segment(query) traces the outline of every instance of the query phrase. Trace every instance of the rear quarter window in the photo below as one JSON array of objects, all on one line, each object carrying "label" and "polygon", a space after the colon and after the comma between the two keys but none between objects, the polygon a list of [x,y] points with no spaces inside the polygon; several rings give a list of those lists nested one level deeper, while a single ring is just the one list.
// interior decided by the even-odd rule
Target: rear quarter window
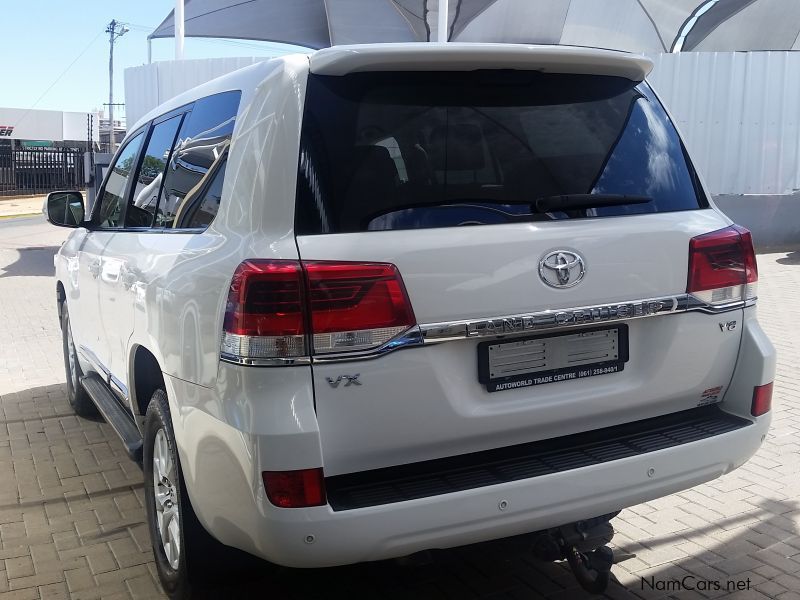
[{"label": "rear quarter window", "polygon": [[[360,73],[339,77],[310,75],[301,136],[296,215],[296,233],[311,234],[495,224],[692,210],[708,206],[674,126],[650,88],[622,78],[515,71],[476,71],[452,73]],[[648,197],[647,203],[542,213],[533,206],[538,198],[575,194],[597,194]]]},{"label": "rear quarter window", "polygon": [[206,228],[216,214],[219,207],[219,195],[225,177],[225,166],[241,98],[241,91],[230,91],[198,99],[184,119],[176,140],[165,172],[163,187],[155,219],[155,227],[181,229]]}]

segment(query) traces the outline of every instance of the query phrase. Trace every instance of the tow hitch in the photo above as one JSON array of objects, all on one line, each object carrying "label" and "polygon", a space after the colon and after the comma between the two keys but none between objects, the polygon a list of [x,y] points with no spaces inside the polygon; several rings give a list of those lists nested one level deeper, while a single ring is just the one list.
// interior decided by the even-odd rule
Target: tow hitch
[{"label": "tow hitch", "polygon": [[620,513],[616,512],[541,532],[536,536],[533,546],[533,553],[538,559],[550,562],[561,560],[567,561],[577,581],[583,589],[590,593],[601,594],[607,589],[610,579],[611,567],[614,563],[613,551],[607,546],[615,534],[610,520]]}]

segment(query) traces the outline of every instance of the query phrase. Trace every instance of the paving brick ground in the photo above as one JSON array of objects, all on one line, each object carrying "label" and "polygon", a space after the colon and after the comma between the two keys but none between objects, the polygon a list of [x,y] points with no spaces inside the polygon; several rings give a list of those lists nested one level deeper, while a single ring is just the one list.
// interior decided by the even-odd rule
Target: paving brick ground
[{"label": "paving brick ground", "polygon": [[[127,457],[108,424],[72,416],[66,400],[60,334],[55,312],[52,255],[67,232],[44,224],[41,218],[0,223],[0,599],[160,598],[144,519],[141,471]],[[761,255],[761,321],[780,351],[773,428],[764,446],[746,466],[714,482],[624,511],[617,520],[616,550],[637,555],[615,566],[610,598],[800,598],[800,437],[800,376],[800,329],[793,313],[800,300],[800,252]],[[384,563],[308,572],[274,571],[259,567],[236,576],[234,584],[207,590],[206,597],[335,598],[537,598],[568,599],[584,597],[563,565],[537,564],[519,543],[505,541],[439,553],[429,565]],[[750,589],[733,593],[702,589],[704,580],[750,583]],[[686,578],[699,589],[677,593],[671,581]],[[655,590],[641,582],[653,578]]]}]

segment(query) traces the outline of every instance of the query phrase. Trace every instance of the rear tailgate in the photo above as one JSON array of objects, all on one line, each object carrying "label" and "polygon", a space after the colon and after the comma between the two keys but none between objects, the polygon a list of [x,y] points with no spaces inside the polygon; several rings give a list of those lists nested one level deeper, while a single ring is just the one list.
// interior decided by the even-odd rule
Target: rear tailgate
[{"label": "rear tailgate", "polygon": [[[398,266],[418,325],[430,334],[425,344],[363,360],[333,361],[317,355],[312,366],[325,472],[332,475],[408,463],[544,439],[648,418],[720,400],[732,375],[740,339],[739,328],[720,328],[720,316],[691,311],[645,318],[604,319],[612,311],[620,318],[669,309],[686,296],[690,239],[730,225],[725,217],[709,207],[675,130],[652,92],[629,73],[596,74],[596,66],[585,66],[590,75],[517,71],[340,73],[328,63],[326,75],[310,75],[302,135],[295,234],[302,261],[382,262]],[[514,324],[563,318],[570,327],[517,331]],[[537,199],[564,195],[567,204],[562,211],[537,208]],[[581,324],[587,313],[585,307],[596,307],[597,320]],[[725,313],[725,322],[741,320],[740,309]],[[575,209],[568,203],[587,200],[599,204]]]},{"label": "rear tailgate", "polygon": [[[620,372],[490,393],[478,378],[479,343],[498,338],[462,339],[407,349],[369,360],[313,364],[316,403],[326,471],[330,475],[430,459],[570,434],[687,409],[722,398],[736,361],[740,331],[720,332],[720,316],[690,312],[626,320],[629,360]],[[595,222],[559,222],[540,227],[515,225],[456,230],[430,230],[299,237],[298,241],[303,259],[331,258],[348,261],[377,261],[395,263],[402,275],[419,324],[485,319],[678,295],[686,289],[688,239],[698,234],[726,226],[722,217],[710,210],[693,212],[606,219]],[[563,239],[586,259],[586,276],[578,287],[554,290],[543,283],[538,274],[538,259],[553,248],[564,247]],[[342,376],[358,374],[361,385],[330,385]],[[726,313],[724,321],[741,320],[740,311]]]}]

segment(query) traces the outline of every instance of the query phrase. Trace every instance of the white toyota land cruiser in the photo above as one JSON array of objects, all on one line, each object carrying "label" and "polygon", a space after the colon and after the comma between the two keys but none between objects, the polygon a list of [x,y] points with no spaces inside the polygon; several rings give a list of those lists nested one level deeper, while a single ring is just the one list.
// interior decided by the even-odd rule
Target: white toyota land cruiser
[{"label": "white toyota land cruiser", "polygon": [[79,192],[58,192],[48,198],[49,221],[75,229],[56,256],[57,293],[70,400],[78,415],[98,409],[144,468],[148,519],[160,578],[172,597],[185,597],[201,575],[211,546],[237,548],[287,567],[318,567],[381,559],[527,533],[537,557],[568,560],[586,589],[601,590],[608,580],[610,520],[620,509],[709,481],[741,465],[755,452],[767,433],[776,353],[755,318],[757,267],[750,234],[714,207],[668,115],[644,79],[652,64],[644,57],[586,48],[454,43],[338,47],[259,63],[208,83],[163,104],[130,129],[87,217]]}]

